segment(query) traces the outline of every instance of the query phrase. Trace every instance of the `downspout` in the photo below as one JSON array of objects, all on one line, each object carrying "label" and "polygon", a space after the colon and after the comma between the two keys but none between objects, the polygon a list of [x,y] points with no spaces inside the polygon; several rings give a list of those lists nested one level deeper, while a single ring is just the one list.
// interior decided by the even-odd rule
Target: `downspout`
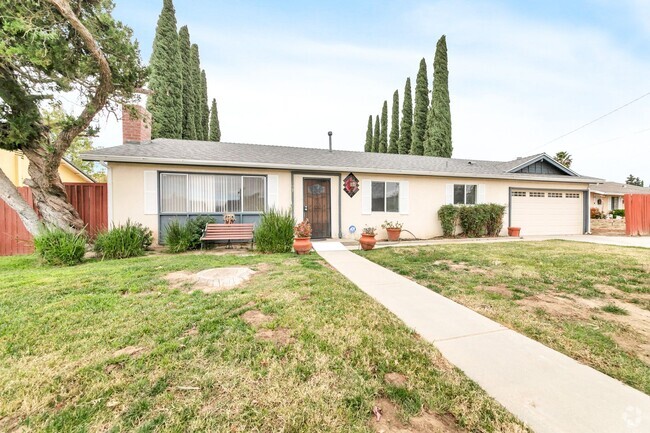
[{"label": "downspout", "polygon": [[342,198],[341,189],[342,191],[341,185],[342,187],[341,180],[341,175],[339,172],[338,177],[338,225],[339,229],[338,234],[339,239],[342,239]]}]

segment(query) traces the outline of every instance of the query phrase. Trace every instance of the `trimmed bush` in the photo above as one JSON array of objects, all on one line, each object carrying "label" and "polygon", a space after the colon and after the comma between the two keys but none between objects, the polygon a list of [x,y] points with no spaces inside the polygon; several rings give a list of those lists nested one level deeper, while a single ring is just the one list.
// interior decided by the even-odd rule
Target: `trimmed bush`
[{"label": "trimmed bush", "polygon": [[79,264],[83,259],[86,249],[86,237],[84,233],[74,233],[63,230],[57,227],[43,226],[39,234],[34,237],[34,245],[37,255],[47,264],[59,266],[69,266]]},{"label": "trimmed bush", "polygon": [[265,253],[282,253],[291,252],[293,243],[295,220],[290,210],[284,211],[272,209],[263,214],[259,224],[255,230],[255,237],[256,249]]},{"label": "trimmed bush", "polygon": [[604,213],[599,210],[599,209],[595,207],[591,207],[593,208],[590,208],[590,218],[593,219],[602,219],[605,217]]},{"label": "trimmed bush", "polygon": [[119,259],[140,256],[150,247],[153,241],[153,235],[150,229],[139,223],[134,223],[128,220],[124,225],[114,226],[111,230],[99,233],[95,239],[94,250],[103,259]]},{"label": "trimmed bush", "polygon": [[486,224],[486,230],[487,236],[493,237],[497,237],[501,231],[503,227],[503,219],[506,207],[503,205],[492,203],[488,203],[490,204],[478,205],[484,207],[484,211],[487,217]]},{"label": "trimmed bush", "polygon": [[450,204],[441,207],[438,212],[438,216],[442,226],[443,232],[443,236],[447,237],[451,237],[455,235],[456,228],[458,224],[459,214],[458,207]]},{"label": "trimmed bush", "polygon": [[455,236],[456,227],[460,225],[463,232],[467,237],[475,237],[486,236],[497,237],[500,233],[503,227],[503,220],[506,207],[503,205],[492,203],[467,206],[455,206],[450,204],[442,206],[437,213],[442,226],[444,237],[450,237]]},{"label": "trimmed bush", "polygon": [[182,223],[177,220],[172,220],[167,224],[165,232],[165,243],[169,252],[174,253],[179,253],[188,251],[192,247],[193,241],[193,233],[191,225],[187,223]]},{"label": "trimmed bush", "polygon": [[483,208],[478,205],[471,206],[459,206],[459,222],[464,234],[470,238],[483,236],[485,234],[487,221],[487,215]]},{"label": "trimmed bush", "polygon": [[625,216],[625,210],[623,209],[617,209],[612,211],[612,215],[614,218],[619,217],[624,218]]}]

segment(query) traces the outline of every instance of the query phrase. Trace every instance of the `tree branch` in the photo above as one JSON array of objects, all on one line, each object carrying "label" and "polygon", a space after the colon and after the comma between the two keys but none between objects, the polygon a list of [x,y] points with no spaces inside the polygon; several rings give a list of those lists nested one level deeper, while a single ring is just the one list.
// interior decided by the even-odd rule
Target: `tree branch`
[{"label": "tree branch", "polygon": [[53,5],[70,24],[80,37],[92,57],[97,61],[99,69],[98,85],[93,96],[75,122],[65,129],[58,135],[54,145],[55,158],[51,159],[53,163],[56,162],[57,167],[60,159],[71,144],[72,141],[78,134],[87,129],[95,115],[103,108],[107,101],[109,94],[113,91],[112,78],[112,73],[108,62],[102,50],[91,33],[79,19],[71,7],[67,0],[46,0]]}]

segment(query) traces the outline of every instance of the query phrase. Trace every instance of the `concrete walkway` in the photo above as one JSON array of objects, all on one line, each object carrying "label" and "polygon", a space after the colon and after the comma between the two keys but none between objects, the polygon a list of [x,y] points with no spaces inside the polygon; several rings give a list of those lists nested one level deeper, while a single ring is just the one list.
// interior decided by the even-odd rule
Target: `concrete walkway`
[{"label": "concrete walkway", "polygon": [[339,242],[313,242],[314,249],[338,271],[397,316],[407,325],[436,346],[445,357],[464,372],[511,412],[538,433],[621,433],[650,431],[650,397],[564,355],[505,327],[408,279],[350,252]]}]

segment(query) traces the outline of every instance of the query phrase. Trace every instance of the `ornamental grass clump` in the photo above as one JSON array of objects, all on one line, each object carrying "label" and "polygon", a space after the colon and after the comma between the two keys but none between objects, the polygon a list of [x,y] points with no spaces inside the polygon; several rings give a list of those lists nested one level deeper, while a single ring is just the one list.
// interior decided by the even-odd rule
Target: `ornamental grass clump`
[{"label": "ornamental grass clump", "polygon": [[260,222],[254,232],[255,242],[257,250],[264,253],[284,253],[291,252],[294,235],[294,230],[295,220],[289,210],[284,211],[280,210],[271,209],[267,212],[263,213]]},{"label": "ornamental grass clump", "polygon": [[34,245],[36,253],[42,261],[50,265],[59,266],[69,266],[79,264],[83,259],[86,249],[86,236],[84,232],[77,233],[73,232],[69,232],[57,227],[51,226],[43,226],[38,235],[34,237]]},{"label": "ornamental grass clump", "polygon": [[135,223],[129,220],[123,225],[114,226],[111,230],[99,233],[95,239],[94,252],[103,259],[121,259],[140,256],[144,255],[145,251],[150,247],[153,241],[153,235],[151,230],[139,223]]},{"label": "ornamental grass clump", "polygon": [[190,224],[182,223],[175,219],[166,224],[165,235],[165,243],[167,247],[167,251],[171,253],[179,253],[188,251],[191,247],[193,243],[194,235]]}]

